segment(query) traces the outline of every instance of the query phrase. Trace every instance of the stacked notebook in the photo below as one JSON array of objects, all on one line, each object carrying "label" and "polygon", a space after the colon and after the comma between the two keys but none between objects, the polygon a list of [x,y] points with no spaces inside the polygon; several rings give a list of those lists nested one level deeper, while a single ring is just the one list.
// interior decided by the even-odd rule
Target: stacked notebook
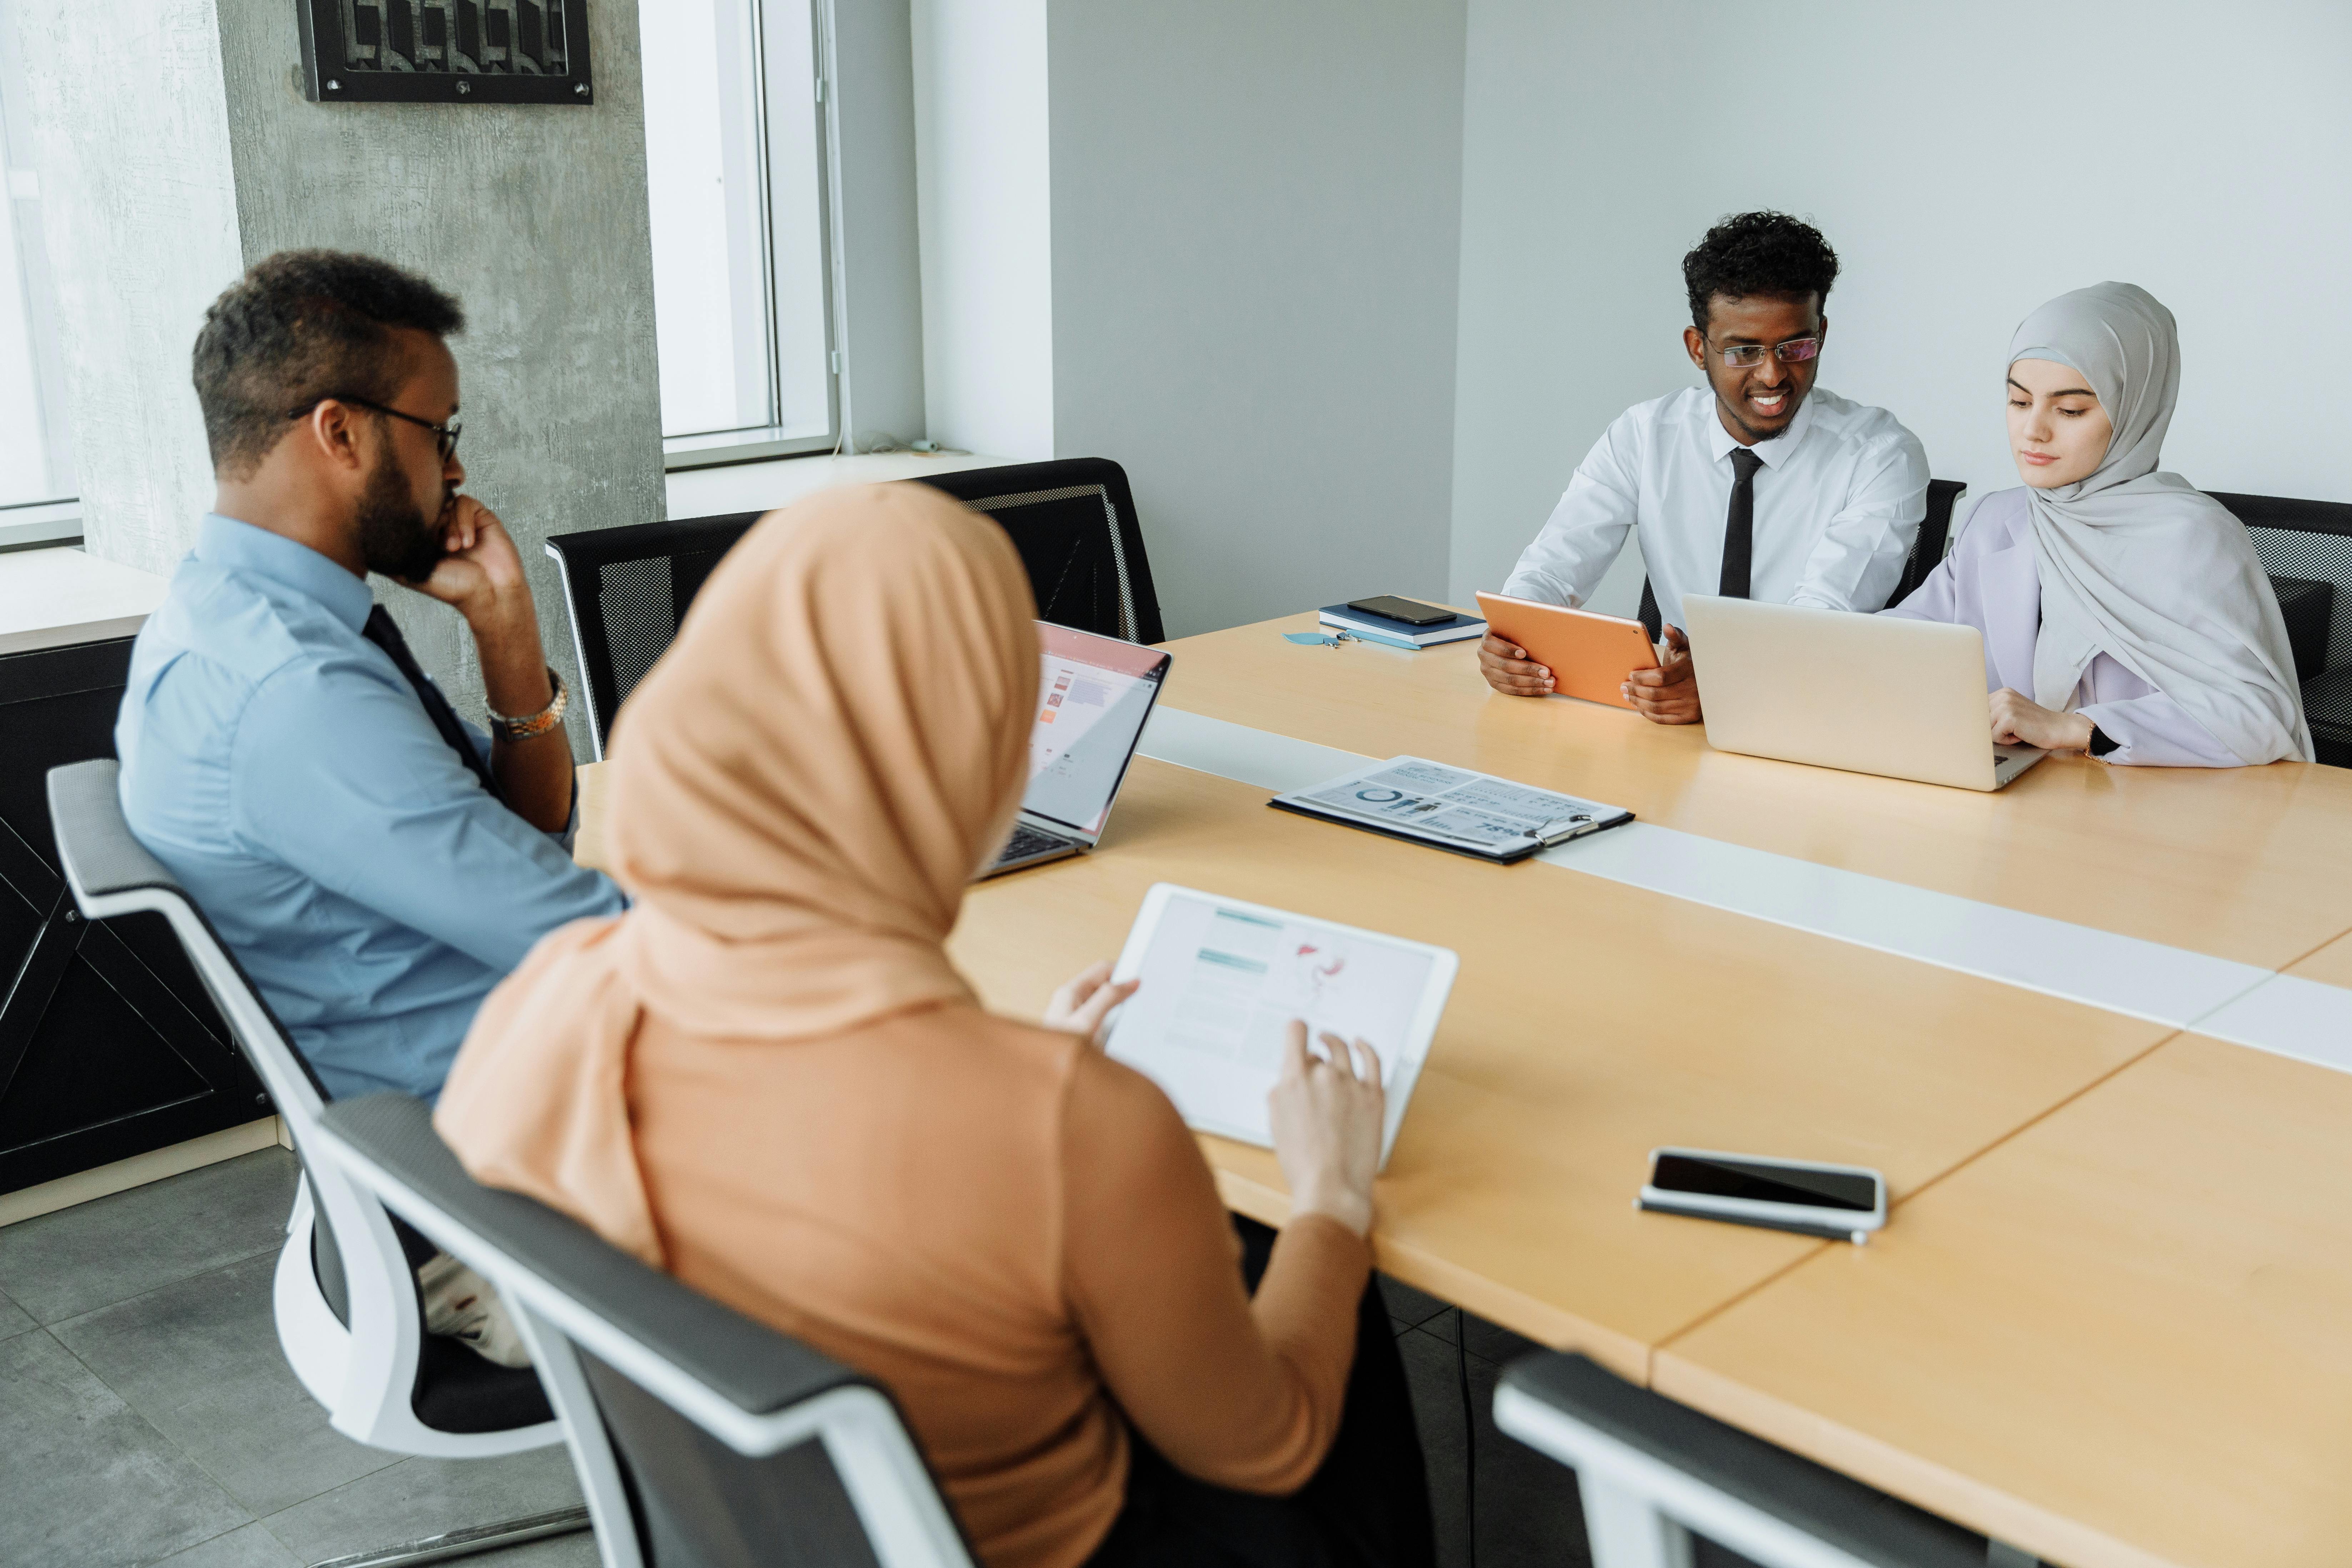
[{"label": "stacked notebook", "polygon": [[1349,607],[1344,604],[1322,607],[1318,614],[1323,627],[1344,631],[1363,639],[1407,648],[1421,648],[1482,636],[1487,627],[1485,620],[1454,613],[1442,621],[1419,626]]}]

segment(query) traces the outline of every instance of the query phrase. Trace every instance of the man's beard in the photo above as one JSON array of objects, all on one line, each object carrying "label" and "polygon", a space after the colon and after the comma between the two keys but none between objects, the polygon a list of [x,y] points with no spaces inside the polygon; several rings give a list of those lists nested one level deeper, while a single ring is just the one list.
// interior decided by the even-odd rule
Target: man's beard
[{"label": "man's beard", "polygon": [[430,576],[446,553],[437,519],[428,521],[418,509],[404,477],[388,455],[374,468],[361,500],[357,516],[360,543],[364,564],[372,571],[404,583],[421,583]]}]

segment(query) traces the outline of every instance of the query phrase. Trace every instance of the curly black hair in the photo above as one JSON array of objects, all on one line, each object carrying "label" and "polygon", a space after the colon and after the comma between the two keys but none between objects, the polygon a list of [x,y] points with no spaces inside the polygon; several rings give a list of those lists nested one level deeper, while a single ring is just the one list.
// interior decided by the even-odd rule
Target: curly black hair
[{"label": "curly black hair", "polygon": [[209,307],[193,350],[193,376],[215,472],[227,479],[247,477],[291,427],[290,411],[337,395],[389,404],[415,369],[392,339],[392,329],[409,328],[444,338],[464,330],[464,315],[458,301],[420,277],[373,257],[321,249],[282,250],[256,264]]},{"label": "curly black hair", "polygon": [[1822,306],[1840,268],[1837,256],[1817,228],[1790,215],[1766,210],[1727,216],[1719,221],[1682,260],[1694,324],[1703,335],[1709,328],[1709,300],[1717,294],[1735,299],[1758,295],[1793,298],[1812,294]]}]

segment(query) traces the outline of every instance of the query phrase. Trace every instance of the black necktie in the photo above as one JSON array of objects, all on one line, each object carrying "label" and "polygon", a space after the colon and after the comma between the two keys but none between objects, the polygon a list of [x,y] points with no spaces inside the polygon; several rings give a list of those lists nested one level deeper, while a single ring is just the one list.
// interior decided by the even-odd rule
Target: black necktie
[{"label": "black necktie", "polygon": [[494,778],[475,750],[453,708],[416,662],[396,624],[381,605],[373,606],[362,635],[384,651],[415,689],[435,728],[495,799],[503,799]]},{"label": "black necktie", "polygon": [[1746,599],[1751,596],[1751,570],[1755,475],[1763,460],[1748,447],[1736,447],[1730,454],[1736,475],[1728,503],[1719,587],[1720,595]]}]

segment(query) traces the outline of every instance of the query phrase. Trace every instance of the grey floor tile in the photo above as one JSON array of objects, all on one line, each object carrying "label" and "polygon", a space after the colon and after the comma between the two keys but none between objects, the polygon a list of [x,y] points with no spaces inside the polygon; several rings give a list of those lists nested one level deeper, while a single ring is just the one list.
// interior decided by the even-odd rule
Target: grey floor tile
[{"label": "grey floor tile", "polygon": [[0,1293],[0,1340],[4,1340],[36,1326],[34,1319],[4,1293]]},{"label": "grey floor tile", "polygon": [[267,1518],[270,1531],[308,1563],[579,1504],[582,1498],[565,1446],[490,1459],[450,1460],[409,1458]]},{"label": "grey floor tile", "polygon": [[[1473,1356],[1466,1361],[1475,1419],[1477,1563],[1483,1568],[1589,1568],[1589,1552],[1572,1473],[1507,1437],[1491,1424],[1491,1407],[1496,1367]],[[1459,1355],[1454,1343],[1418,1328],[1400,1339],[1428,1468],[1441,1568],[1464,1568],[1469,1560],[1465,1521],[1469,1491]]]},{"label": "grey floor tile", "polygon": [[280,1246],[299,1170],[290,1152],[274,1147],[0,1229],[0,1289],[41,1323],[59,1321]]},{"label": "grey floor tile", "polygon": [[1462,1330],[1465,1336],[1465,1347],[1470,1354],[1501,1366],[1544,1348],[1540,1343],[1472,1314],[1463,1314]]},{"label": "grey floor tile", "polygon": [[1447,1307],[1438,1313],[1423,1321],[1418,1326],[1423,1331],[1434,1336],[1449,1345],[1455,1342],[1459,1333],[1459,1325],[1462,1315],[1457,1309]]},{"label": "grey floor tile", "polygon": [[593,1534],[583,1531],[559,1537],[551,1537],[499,1552],[479,1554],[464,1560],[471,1568],[599,1568],[602,1561]]},{"label": "grey floor tile", "polygon": [[1410,1325],[1420,1324],[1442,1312],[1450,1310],[1450,1303],[1382,1274],[1376,1277],[1387,1310],[1392,1318]]},{"label": "grey floor tile", "polygon": [[0,1447],[8,1506],[0,1507],[0,1563],[72,1564],[76,1568],[136,1568],[249,1522],[249,1515],[47,1332],[36,1330],[0,1342]]},{"label": "grey floor tile", "polygon": [[304,1568],[301,1561],[262,1525],[257,1522],[226,1533],[154,1563],[153,1568]]},{"label": "grey floor tile", "polygon": [[271,1288],[278,1256],[273,1250],[51,1326],[50,1331],[151,1424],[173,1441],[256,1517],[269,1515],[399,1461],[402,1456],[367,1447],[331,1430],[326,1414],[297,1380],[279,1344],[272,1314]]}]

